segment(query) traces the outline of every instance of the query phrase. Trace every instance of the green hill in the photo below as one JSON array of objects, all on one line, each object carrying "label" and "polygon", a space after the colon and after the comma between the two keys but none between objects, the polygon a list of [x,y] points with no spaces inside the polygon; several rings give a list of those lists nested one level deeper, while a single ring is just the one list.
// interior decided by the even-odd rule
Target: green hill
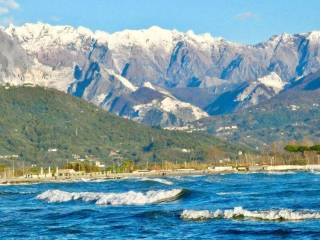
[{"label": "green hill", "polygon": [[[183,161],[192,159],[202,161],[212,157],[212,152],[222,153],[226,155],[231,155],[236,152],[235,148],[213,137],[196,133],[192,134],[179,132],[169,131],[153,128],[138,124],[129,120],[123,119],[102,110],[91,104],[58,91],[50,89],[45,89],[38,87],[12,87],[8,89],[0,87],[0,156],[15,154],[19,155],[18,163],[35,164],[39,163],[43,165],[54,164],[61,164],[74,159],[74,154],[78,155],[83,158],[87,156],[111,163],[112,159],[116,156],[121,159],[130,159],[136,162],[157,161],[165,160],[176,161]],[[2,158],[2,163],[7,160]],[[219,157],[216,153],[215,158]]]},{"label": "green hill", "polygon": [[[201,127],[206,126],[210,133],[225,139],[226,141],[235,143],[240,142],[252,148],[259,147],[265,147],[270,150],[269,145],[275,142],[282,142],[286,144],[291,141],[301,141],[305,139],[318,143],[320,136],[320,71],[314,73],[302,78],[292,86],[273,98],[257,105],[228,115],[214,117],[201,121]],[[219,131],[226,126],[237,126],[236,130]]]}]

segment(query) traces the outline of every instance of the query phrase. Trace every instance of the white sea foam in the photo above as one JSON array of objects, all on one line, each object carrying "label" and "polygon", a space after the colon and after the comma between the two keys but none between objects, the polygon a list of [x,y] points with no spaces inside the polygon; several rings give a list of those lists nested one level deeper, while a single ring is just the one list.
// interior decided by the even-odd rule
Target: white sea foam
[{"label": "white sea foam", "polygon": [[241,192],[219,192],[215,194],[222,196],[225,195],[239,195],[243,193]]},{"label": "white sea foam", "polygon": [[181,176],[171,176],[168,178],[175,180],[180,180],[178,181],[183,180],[183,177]]},{"label": "white sea foam", "polygon": [[298,172],[292,171],[269,171],[265,172],[266,174],[271,175],[284,175],[295,174]]},{"label": "white sea foam", "polygon": [[149,181],[156,182],[167,185],[173,185],[173,182],[170,181],[163,178],[142,178],[139,180],[144,181]]},{"label": "white sea foam", "polygon": [[91,180],[90,179],[82,178],[81,177],[81,181],[86,182],[90,182]]},{"label": "white sea foam", "polygon": [[320,219],[320,212],[296,211],[288,209],[273,210],[257,211],[253,211],[247,210],[241,207],[234,207],[236,208],[225,210],[218,210],[214,211],[204,210],[199,211],[197,210],[184,210],[181,215],[181,218],[185,220],[199,220],[197,221],[212,219],[217,219],[221,218],[226,219],[236,219],[240,218],[257,220],[276,221],[298,221],[312,219]]},{"label": "white sea foam", "polygon": [[140,205],[156,203],[170,201],[172,201],[178,198],[182,195],[183,191],[182,189],[174,189],[172,190],[163,190],[143,192],[136,192],[132,191],[121,193],[112,193],[90,192],[69,192],[58,190],[48,190],[38,195],[37,199],[49,202],[50,203],[62,202],[66,202],[74,200],[90,201],[94,202],[99,205]]},{"label": "white sea foam", "polygon": [[81,181],[86,182],[98,182],[96,183],[103,182],[110,181],[110,179],[92,179],[82,178]]}]

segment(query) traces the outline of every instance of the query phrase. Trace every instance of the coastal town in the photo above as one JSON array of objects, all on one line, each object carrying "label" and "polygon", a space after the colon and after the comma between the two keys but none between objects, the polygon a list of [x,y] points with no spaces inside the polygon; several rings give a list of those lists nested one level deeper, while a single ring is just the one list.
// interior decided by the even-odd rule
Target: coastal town
[{"label": "coastal town", "polygon": [[320,164],[309,164],[307,165],[263,165],[241,166],[217,166],[200,169],[189,168],[171,169],[161,169],[155,170],[145,169],[135,170],[131,172],[120,172],[106,171],[101,168],[101,171],[89,172],[83,171],[79,171],[72,169],[55,167],[54,169],[41,167],[40,172],[35,174],[29,173],[19,176],[15,176],[13,172],[8,171],[1,175],[0,180],[0,185],[9,184],[43,183],[46,182],[75,182],[79,181],[86,182],[99,180],[118,179],[129,178],[148,177],[152,178],[153,177],[180,176],[199,175],[221,174],[232,173],[276,173],[298,171],[309,171],[313,172],[320,171]]},{"label": "coastal town", "polygon": [[[7,163],[0,166],[0,184],[19,184],[30,183],[53,182],[92,181],[96,180],[147,177],[181,176],[190,175],[204,175],[226,173],[252,173],[263,172],[267,173],[293,171],[320,171],[320,156],[319,151],[320,145],[310,145],[289,144],[273,153],[269,153],[264,155],[251,152],[246,152],[238,151],[237,156],[232,159],[226,156],[216,159],[220,152],[214,151],[210,152],[206,161],[200,161],[190,158],[182,162],[175,162],[167,160],[161,160],[150,162],[149,160],[144,163],[135,163],[134,161],[124,158],[118,150],[111,150],[106,159],[102,160],[93,155],[86,155],[72,154],[71,160],[66,159],[63,163],[50,165],[41,165],[33,164],[27,166],[18,154],[6,155],[0,155],[0,161]],[[46,151],[51,154],[57,153],[60,150],[56,148],[50,148]],[[182,149],[181,151],[186,154],[192,154],[191,149]]]}]

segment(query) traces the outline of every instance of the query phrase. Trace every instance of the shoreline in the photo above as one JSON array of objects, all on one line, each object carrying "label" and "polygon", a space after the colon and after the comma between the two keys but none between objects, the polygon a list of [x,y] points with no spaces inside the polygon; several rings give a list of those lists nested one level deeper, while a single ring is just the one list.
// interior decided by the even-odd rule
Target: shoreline
[{"label": "shoreline", "polygon": [[131,173],[109,173],[105,174],[101,173],[88,173],[80,176],[78,175],[74,176],[60,177],[55,176],[49,177],[30,178],[22,177],[8,178],[4,178],[0,179],[0,186],[13,185],[37,184],[46,183],[63,183],[84,182],[105,181],[109,180],[137,178],[142,178],[146,177],[153,178],[159,178],[171,176],[190,176],[205,175],[226,174],[230,174],[234,173],[239,174],[253,174],[257,173],[274,174],[279,174],[289,172],[305,172],[320,171],[320,165],[279,165],[277,166],[265,166],[261,168],[254,167],[256,168],[245,170],[216,170],[212,169],[200,170],[189,169],[171,170],[147,171],[138,171]]},{"label": "shoreline", "polygon": [[174,171],[176,170],[169,171],[165,171],[150,172],[128,173],[123,173],[95,174],[89,173],[85,175],[80,176],[62,177],[57,177],[35,178],[30,178],[18,177],[12,178],[0,179],[0,186],[11,185],[36,184],[43,183],[61,183],[84,182],[92,182],[102,180],[132,179],[148,177],[153,178],[158,178],[170,176],[189,176],[204,175],[215,174],[206,170]]}]

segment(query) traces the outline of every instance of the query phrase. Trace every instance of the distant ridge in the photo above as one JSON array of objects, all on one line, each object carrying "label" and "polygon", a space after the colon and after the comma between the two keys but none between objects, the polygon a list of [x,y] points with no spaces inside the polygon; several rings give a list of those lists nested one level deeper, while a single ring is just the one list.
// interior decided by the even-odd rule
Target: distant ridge
[{"label": "distant ridge", "polygon": [[[320,31],[297,34],[284,34],[273,36],[266,41],[255,45],[247,45],[234,43],[206,34],[197,35],[191,31],[185,32],[163,29],[156,26],[140,30],[126,30],[110,34],[102,31],[95,31],[82,27],[75,28],[71,26],[54,26],[42,23],[28,23],[21,26],[10,26],[3,30],[2,39],[9,41],[16,54],[22,56],[19,64],[15,65],[16,60],[12,63],[4,45],[2,52],[6,58],[3,65],[6,76],[0,76],[0,82],[6,82],[15,85],[20,85],[25,83],[54,88],[82,98],[120,116],[155,126],[167,127],[171,129],[180,128],[207,116],[228,113],[256,105],[265,100],[274,98],[282,90],[283,84],[287,86],[293,85],[300,78],[320,69]],[[245,99],[235,104],[234,99],[225,95],[237,91],[236,100]],[[140,96],[149,94],[149,98],[136,98],[138,92]],[[275,88],[276,84],[281,84],[280,88]]]}]

